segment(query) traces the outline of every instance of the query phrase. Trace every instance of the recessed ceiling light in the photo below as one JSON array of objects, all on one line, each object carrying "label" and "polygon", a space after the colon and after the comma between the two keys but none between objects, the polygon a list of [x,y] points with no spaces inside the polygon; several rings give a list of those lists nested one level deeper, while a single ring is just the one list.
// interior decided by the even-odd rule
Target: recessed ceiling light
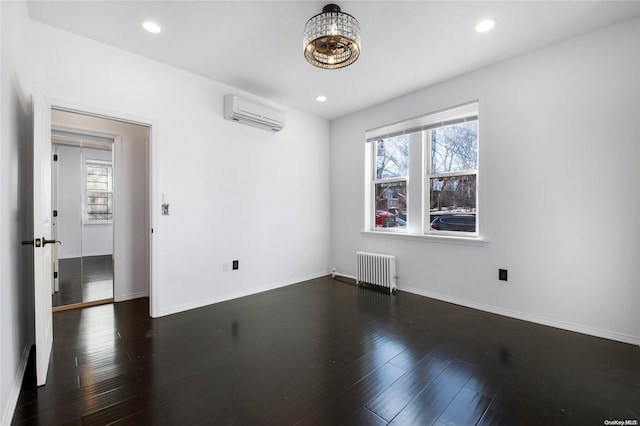
[{"label": "recessed ceiling light", "polygon": [[486,19],[481,21],[476,25],[475,30],[480,33],[488,32],[489,31],[495,26],[495,22],[491,19]]},{"label": "recessed ceiling light", "polygon": [[320,95],[316,97],[316,100],[319,102],[325,102],[327,99],[327,97],[323,95]]},{"label": "recessed ceiling light", "polygon": [[162,30],[160,26],[156,23],[151,21],[146,21],[142,23],[143,28],[148,32],[156,34],[161,32]]}]

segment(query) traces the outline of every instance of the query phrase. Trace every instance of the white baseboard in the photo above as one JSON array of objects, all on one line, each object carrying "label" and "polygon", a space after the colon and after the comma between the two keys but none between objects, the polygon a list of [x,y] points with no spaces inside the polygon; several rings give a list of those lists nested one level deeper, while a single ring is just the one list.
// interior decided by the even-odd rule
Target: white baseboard
[{"label": "white baseboard", "polygon": [[20,393],[23,379],[25,373],[31,347],[31,342],[24,347],[20,362],[17,369],[7,402],[4,408],[2,418],[0,425],[5,426],[10,426],[13,417]]},{"label": "white baseboard", "polygon": [[607,339],[636,345],[640,345],[640,336],[634,336],[626,334],[557,320],[535,315],[511,310],[475,302],[408,286],[399,286],[398,290],[404,291],[435,299],[487,312],[556,328]]},{"label": "white baseboard", "polygon": [[162,309],[156,317],[160,317],[190,310],[230,300],[256,294],[267,291],[300,283],[301,282],[326,276],[328,275],[326,271],[301,277],[283,282],[271,284],[267,286],[262,286],[237,292],[227,293],[221,296],[197,301],[180,305],[177,305]]},{"label": "white baseboard", "polygon": [[147,292],[137,292],[139,293],[134,293],[118,296],[118,298],[113,300],[115,300],[115,302],[119,302],[140,298],[147,297],[149,296]]}]

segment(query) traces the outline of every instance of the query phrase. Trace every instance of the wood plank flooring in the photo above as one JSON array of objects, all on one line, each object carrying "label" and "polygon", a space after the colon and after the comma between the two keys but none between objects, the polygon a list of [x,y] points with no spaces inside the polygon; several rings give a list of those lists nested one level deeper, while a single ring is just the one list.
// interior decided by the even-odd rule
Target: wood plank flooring
[{"label": "wood plank flooring", "polygon": [[30,362],[12,424],[71,425],[388,425],[603,425],[605,420],[640,420],[640,347],[633,346],[507,318],[400,292],[393,296],[339,282],[327,277],[154,320],[148,317],[148,299],[142,299],[54,314],[54,344],[47,385],[37,389]]}]

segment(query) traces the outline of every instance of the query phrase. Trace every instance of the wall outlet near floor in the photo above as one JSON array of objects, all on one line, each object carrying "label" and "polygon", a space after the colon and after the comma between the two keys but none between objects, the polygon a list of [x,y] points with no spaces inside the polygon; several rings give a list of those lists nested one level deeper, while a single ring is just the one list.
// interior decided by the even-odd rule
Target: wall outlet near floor
[{"label": "wall outlet near floor", "polygon": [[223,272],[227,272],[231,270],[231,261],[224,261],[223,264]]},{"label": "wall outlet near floor", "polygon": [[508,279],[507,280],[508,271],[505,269],[499,269],[499,280],[503,281],[507,281]]}]

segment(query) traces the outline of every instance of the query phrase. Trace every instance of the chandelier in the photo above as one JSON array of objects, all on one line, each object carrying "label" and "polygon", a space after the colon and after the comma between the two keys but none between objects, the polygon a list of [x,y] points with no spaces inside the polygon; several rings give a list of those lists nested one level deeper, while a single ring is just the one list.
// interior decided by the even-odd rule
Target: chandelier
[{"label": "chandelier", "polygon": [[322,13],[315,15],[306,22],[304,29],[304,54],[307,61],[317,67],[327,69],[337,69],[345,67],[356,61],[359,57],[361,44],[359,23],[354,17],[341,11],[340,7],[334,4],[328,4],[323,9]]}]

